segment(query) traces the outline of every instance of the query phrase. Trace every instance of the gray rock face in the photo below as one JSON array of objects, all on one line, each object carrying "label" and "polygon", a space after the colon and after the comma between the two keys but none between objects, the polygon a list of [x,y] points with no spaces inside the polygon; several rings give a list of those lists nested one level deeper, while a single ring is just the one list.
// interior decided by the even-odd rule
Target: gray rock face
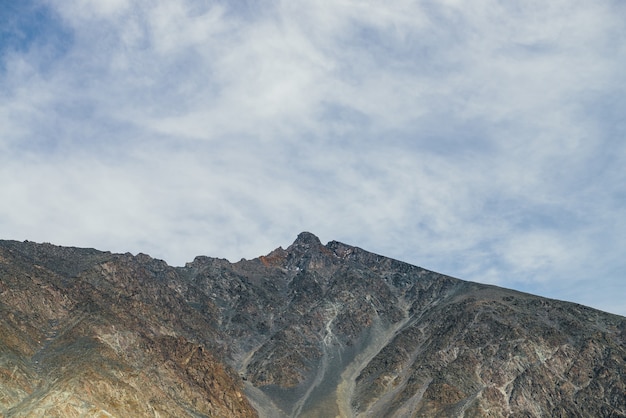
[{"label": "gray rock face", "polygon": [[[286,249],[279,248],[260,258],[235,263],[201,256],[184,267],[172,268],[147,256],[114,255],[93,250],[72,249],[28,243],[0,242],[0,327],[0,415],[20,416],[67,407],[56,392],[63,392],[93,409],[124,416],[122,396],[135,395],[134,416],[153,416],[149,408],[175,408],[190,416],[338,417],[507,416],[626,416],[626,318],[577,305],[495,287],[462,281],[334,241],[324,245],[312,234],[304,232]],[[166,397],[143,398],[131,390],[148,377]],[[81,358],[95,359],[99,371],[88,374],[71,367]],[[116,406],[110,404],[120,390]]]},{"label": "gray rock face", "polygon": [[494,287],[464,282],[333,241],[324,247],[315,236],[303,232],[289,249],[278,249],[264,257],[227,266],[228,277],[213,274],[196,265],[188,266],[188,276],[213,278],[195,284],[207,294],[215,295],[223,321],[220,328],[227,332],[233,352],[232,364],[247,378],[247,392],[262,415],[307,416],[597,416],[626,415],[624,319],[581,306]]}]

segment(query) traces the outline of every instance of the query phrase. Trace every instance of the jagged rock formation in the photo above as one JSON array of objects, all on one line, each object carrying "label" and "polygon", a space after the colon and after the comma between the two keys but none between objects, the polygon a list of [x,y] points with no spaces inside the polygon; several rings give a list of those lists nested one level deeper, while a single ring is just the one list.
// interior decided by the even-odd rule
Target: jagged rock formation
[{"label": "jagged rock formation", "polygon": [[183,296],[187,289],[175,270],[164,263],[146,256],[117,255],[93,250],[59,247],[48,244],[21,243],[4,241],[0,243],[0,417],[47,417],[234,416],[257,416],[243,394],[240,379],[223,361],[223,347],[218,345],[219,331],[215,329],[215,308],[209,299],[197,293],[192,303]]},{"label": "jagged rock formation", "polygon": [[626,319],[581,306],[495,287],[462,281],[333,241],[324,245],[311,233],[301,233],[292,245],[253,260],[236,262],[200,256],[184,267],[174,268],[144,255],[132,256],[38,244],[0,241],[0,414],[7,416],[159,416],[282,417],[545,416],[626,416]]}]

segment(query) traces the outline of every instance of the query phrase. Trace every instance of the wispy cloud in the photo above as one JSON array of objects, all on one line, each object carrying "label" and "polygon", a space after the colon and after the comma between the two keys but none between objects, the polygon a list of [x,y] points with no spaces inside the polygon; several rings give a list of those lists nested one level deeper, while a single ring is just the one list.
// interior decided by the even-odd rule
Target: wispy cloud
[{"label": "wispy cloud", "polygon": [[[25,3],[8,11],[11,23],[2,30],[0,89],[0,193],[7,197],[0,206],[0,226],[7,238],[28,239],[122,251],[144,251],[178,265],[199,254],[248,259],[290,242],[300,230],[312,230],[324,240],[336,239],[463,278],[495,283],[575,301],[626,314],[621,304],[626,228],[623,219],[626,196],[625,96],[626,27],[620,2],[544,2],[467,4],[454,1],[391,1],[241,2],[171,0],[162,2],[49,0]],[[605,295],[596,291],[599,282],[608,287]]]}]

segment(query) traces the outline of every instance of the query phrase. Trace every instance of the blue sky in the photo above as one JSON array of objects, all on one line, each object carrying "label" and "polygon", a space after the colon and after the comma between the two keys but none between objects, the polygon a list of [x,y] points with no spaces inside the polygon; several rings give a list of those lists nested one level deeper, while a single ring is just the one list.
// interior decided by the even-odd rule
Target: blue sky
[{"label": "blue sky", "polygon": [[220,1],[45,0],[0,3],[0,228],[3,238],[146,253],[179,266],[201,254],[231,259],[252,258],[291,243],[303,229],[317,234],[323,242],[337,240],[456,277],[518,289],[626,315],[626,140],[626,4],[616,1],[515,2],[401,1],[230,2]]}]

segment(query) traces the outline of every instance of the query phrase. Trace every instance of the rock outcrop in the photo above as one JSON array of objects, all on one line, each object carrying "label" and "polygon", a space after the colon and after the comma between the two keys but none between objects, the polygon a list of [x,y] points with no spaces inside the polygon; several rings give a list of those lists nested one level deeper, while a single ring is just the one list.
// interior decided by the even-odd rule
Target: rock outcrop
[{"label": "rock outcrop", "polygon": [[107,416],[332,417],[512,416],[519,417],[562,416],[626,416],[626,319],[576,304],[552,300],[510,290],[459,280],[334,241],[324,245],[311,233],[302,233],[290,247],[277,249],[264,256],[235,263],[202,256],[183,267],[174,268],[144,255],[133,256],[41,244],[0,241],[0,414],[7,416]]},{"label": "rock outcrop", "polygon": [[[240,377],[223,361],[225,347],[216,328],[216,309],[210,299],[188,288],[174,269],[145,255],[119,255],[85,249],[64,248],[46,244],[22,243],[3,241],[0,245],[0,416],[12,417],[147,416],[257,416],[245,397]],[[194,294],[193,300],[184,296]]]}]

